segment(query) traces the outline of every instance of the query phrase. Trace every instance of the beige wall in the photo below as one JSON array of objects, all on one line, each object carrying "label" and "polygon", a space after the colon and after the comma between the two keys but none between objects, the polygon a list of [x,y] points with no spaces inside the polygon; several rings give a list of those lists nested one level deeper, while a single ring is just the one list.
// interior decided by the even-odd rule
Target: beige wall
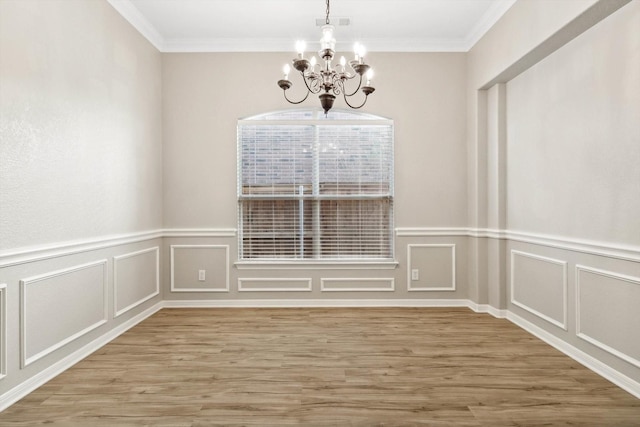
[{"label": "beige wall", "polygon": [[508,147],[507,175],[508,229],[548,234],[620,244],[640,245],[640,134],[640,38],[637,34],[640,23],[640,1],[628,5],[507,84]]},{"label": "beige wall", "polygon": [[554,34],[562,29],[579,15],[598,2],[598,0],[520,0],[515,3],[505,14],[473,47],[468,53],[469,69],[469,81],[472,88],[478,89],[540,45]]},{"label": "beige wall", "polygon": [[[163,54],[164,215],[166,228],[235,228],[237,224],[236,213],[236,123],[238,119],[269,111],[292,108],[284,99],[276,83],[283,64],[291,60],[291,54],[241,53],[179,54]],[[414,54],[373,53],[368,57],[375,69],[375,84],[379,89],[371,96],[363,111],[391,118],[395,121],[395,214],[397,227],[462,227],[466,224],[465,72],[465,55],[452,53]],[[319,106],[318,99],[308,99],[302,107]],[[334,108],[347,108],[343,100],[337,99]],[[294,85],[302,85],[294,76]]]},{"label": "beige wall", "polygon": [[[640,78],[640,2],[593,1],[544,2],[519,1],[469,54],[468,104],[469,166],[469,224],[488,229],[485,237],[469,239],[469,296],[476,301],[505,309],[512,320],[563,349],[572,348],[585,353],[604,363],[598,371],[606,375],[611,368],[636,382],[640,382],[640,355],[637,346],[628,344],[640,324],[640,174],[637,165],[640,161]],[[558,16],[545,18],[546,26],[536,22],[539,18],[558,11]]]},{"label": "beige wall", "polygon": [[485,85],[511,66],[519,61],[535,48],[566,26],[574,19],[594,4],[596,0],[522,0],[515,3],[505,14],[476,44],[467,54],[467,122],[469,198],[468,207],[469,211],[468,222],[470,226],[487,227],[486,152],[486,124],[477,119],[487,113],[477,106],[484,105],[483,90]]},{"label": "beige wall", "polygon": [[0,185],[0,250],[55,243],[158,228],[162,226],[161,111],[161,55],[106,2],[78,0],[21,1],[3,0],[0,4]]},{"label": "beige wall", "polygon": [[[502,185],[490,187],[491,176],[505,171],[488,171],[491,160],[487,155],[490,149],[488,139],[493,120],[499,112],[488,110],[491,100],[487,98],[487,85],[511,67],[518,64],[533,65],[536,59],[526,60],[529,54],[568,26],[571,22],[595,4],[598,0],[519,0],[503,16],[473,47],[467,54],[467,79],[466,83],[467,99],[466,109],[467,171],[467,226],[482,229],[492,227],[501,221],[494,217],[490,218],[491,210],[495,213],[496,206],[489,206],[490,200],[504,200],[504,194],[495,194],[491,192],[506,187]],[[500,276],[492,268],[502,262],[503,254],[487,253],[492,244],[484,240],[472,239],[469,244],[468,284],[470,297],[476,302],[502,301],[497,297],[506,284],[502,281],[488,283],[489,278]],[[542,54],[551,52],[558,45],[552,45]],[[501,206],[498,211],[505,211],[507,207]],[[494,249],[500,250],[500,246],[493,245]],[[504,138],[499,135],[494,135],[497,139]],[[506,83],[504,79],[497,83]]]},{"label": "beige wall", "polygon": [[[161,298],[160,254],[162,242],[158,235],[146,231],[162,228],[161,54],[120,16],[107,2],[90,0],[0,0],[0,410],[153,312]],[[142,242],[130,237],[145,232]]]},{"label": "beige wall", "polygon": [[[561,240],[594,242],[592,246],[612,247],[619,252],[597,257],[586,251],[554,250],[544,246],[527,244],[510,244],[509,309],[537,324],[631,378],[640,381],[640,350],[634,338],[640,325],[640,260],[637,256],[640,243],[640,1],[634,0],[506,84],[506,136],[507,226],[509,230],[537,235],[559,236]],[[555,277],[534,279],[521,260],[529,260],[538,275],[555,269]],[[634,258],[624,255],[625,248],[636,248]],[[558,271],[564,266],[564,278]]]},{"label": "beige wall", "polygon": [[[266,112],[297,107],[286,103],[276,83],[283,64],[291,60],[291,54],[259,53],[231,53],[177,54],[163,54],[164,213],[165,227],[172,229],[223,229],[235,229],[237,225],[236,166],[237,149],[236,128],[238,119]],[[466,298],[466,238],[445,237],[437,239],[414,236],[397,238],[395,248],[398,266],[377,270],[365,266],[295,266],[245,269],[237,265],[237,236],[203,238],[168,239],[165,249],[165,297],[172,300],[350,300],[380,299],[389,300],[452,299]],[[363,111],[393,119],[395,124],[395,226],[409,228],[464,227],[466,219],[465,91],[466,67],[465,55],[453,53],[421,54],[373,53],[369,57],[376,70],[375,85],[380,88],[370,98]],[[216,270],[212,284],[193,282],[199,269],[210,271],[216,257],[224,252],[205,245],[220,245],[228,249],[229,272]],[[413,259],[408,259],[409,244],[456,244],[455,265],[438,264],[435,260],[446,256],[448,263],[454,263],[453,251],[414,251]],[[424,283],[412,283],[417,287],[429,284],[433,289],[408,290],[407,270],[420,268]],[[306,291],[286,292],[283,287],[293,277],[312,284]],[[383,278],[388,281],[367,286],[360,285],[369,278]],[[319,101],[314,97],[304,103],[303,107],[319,107]],[[328,291],[331,284],[345,289],[360,288],[353,291]],[[177,255],[185,253],[199,262],[193,263]],[[343,100],[337,99],[334,108],[347,108]],[[199,286],[210,287],[209,291],[197,292]],[[193,248],[180,248],[181,245],[197,245]],[[344,283],[336,284],[336,279],[347,279]],[[293,77],[294,84],[302,85]]]}]

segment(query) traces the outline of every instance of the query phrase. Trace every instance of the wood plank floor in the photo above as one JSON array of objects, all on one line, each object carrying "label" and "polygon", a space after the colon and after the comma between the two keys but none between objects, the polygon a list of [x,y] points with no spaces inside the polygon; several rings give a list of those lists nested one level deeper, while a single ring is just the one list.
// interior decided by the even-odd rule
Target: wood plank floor
[{"label": "wood plank floor", "polygon": [[291,425],[324,426],[424,425],[431,426],[640,426],[640,401],[509,322],[465,309],[365,308],[334,309],[163,309],[0,414],[0,425],[129,426]]}]

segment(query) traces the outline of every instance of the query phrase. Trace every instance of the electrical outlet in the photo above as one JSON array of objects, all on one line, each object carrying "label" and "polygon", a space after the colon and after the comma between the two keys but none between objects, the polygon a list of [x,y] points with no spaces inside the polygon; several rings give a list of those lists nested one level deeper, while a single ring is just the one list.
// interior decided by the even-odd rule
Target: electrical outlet
[{"label": "electrical outlet", "polygon": [[412,269],[411,272],[411,280],[414,281],[418,281],[419,279],[419,270],[417,269]]},{"label": "electrical outlet", "polygon": [[199,270],[198,275],[198,280],[201,281],[205,281],[206,274],[206,270]]}]

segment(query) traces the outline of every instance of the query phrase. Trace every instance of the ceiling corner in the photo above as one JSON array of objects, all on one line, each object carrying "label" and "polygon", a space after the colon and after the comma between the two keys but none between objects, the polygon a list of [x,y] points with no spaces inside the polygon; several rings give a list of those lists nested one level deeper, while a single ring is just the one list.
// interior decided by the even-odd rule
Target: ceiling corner
[{"label": "ceiling corner", "polygon": [[161,52],[164,52],[164,47],[165,43],[164,39],[158,31],[143,15],[133,4],[130,0],[107,0],[108,3],[143,36],[157,49]]},{"label": "ceiling corner", "polygon": [[476,43],[486,34],[511,7],[515,4],[517,0],[500,0],[492,5],[483,16],[471,30],[466,39],[466,51],[471,50]]}]

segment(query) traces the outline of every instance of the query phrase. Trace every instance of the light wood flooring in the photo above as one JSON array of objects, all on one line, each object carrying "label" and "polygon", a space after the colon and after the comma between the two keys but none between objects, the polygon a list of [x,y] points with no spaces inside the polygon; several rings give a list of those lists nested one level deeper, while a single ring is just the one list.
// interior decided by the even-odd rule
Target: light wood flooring
[{"label": "light wood flooring", "polygon": [[319,426],[640,426],[640,401],[508,321],[464,309],[438,308],[344,308],[336,309],[163,309],[0,414],[0,425],[127,426],[292,425]]}]

